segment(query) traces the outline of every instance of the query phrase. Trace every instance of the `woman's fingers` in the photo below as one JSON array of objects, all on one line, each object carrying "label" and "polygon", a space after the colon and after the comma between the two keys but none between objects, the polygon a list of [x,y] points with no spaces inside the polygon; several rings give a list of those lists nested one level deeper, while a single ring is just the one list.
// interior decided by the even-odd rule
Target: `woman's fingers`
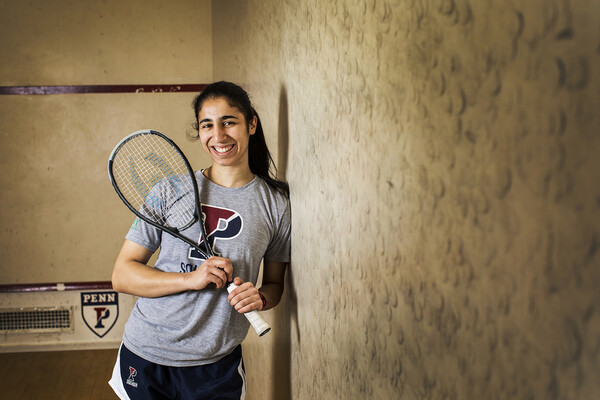
[{"label": "woman's fingers", "polygon": [[195,271],[191,272],[187,278],[191,290],[199,290],[203,289],[210,284],[215,284],[217,288],[223,288],[232,280],[233,274],[233,267],[231,262],[229,259],[220,257],[212,257],[203,262]]},{"label": "woman's fingers", "polygon": [[225,283],[229,282],[233,280],[233,266],[230,260],[226,258],[218,257],[214,256],[206,260],[204,264],[208,264],[209,266],[213,266],[224,272],[225,276],[224,279]]},{"label": "woman's fingers", "polygon": [[262,301],[259,295],[258,289],[250,282],[243,282],[239,277],[235,277],[234,283],[238,287],[231,291],[228,297],[228,300],[235,310],[241,313],[248,312],[254,310],[260,310],[262,306]]}]

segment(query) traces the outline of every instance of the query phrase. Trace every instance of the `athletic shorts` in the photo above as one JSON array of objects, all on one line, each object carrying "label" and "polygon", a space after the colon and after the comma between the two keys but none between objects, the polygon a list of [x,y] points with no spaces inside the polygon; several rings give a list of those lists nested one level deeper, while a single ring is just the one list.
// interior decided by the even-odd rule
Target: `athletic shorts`
[{"label": "athletic shorts", "polygon": [[211,399],[228,400],[245,400],[246,388],[245,370],[243,364],[241,346],[236,347],[233,352],[217,362],[211,364],[189,367],[174,367],[159,365],[148,361],[134,354],[122,344],[119,353],[109,384],[121,400],[207,400]]}]

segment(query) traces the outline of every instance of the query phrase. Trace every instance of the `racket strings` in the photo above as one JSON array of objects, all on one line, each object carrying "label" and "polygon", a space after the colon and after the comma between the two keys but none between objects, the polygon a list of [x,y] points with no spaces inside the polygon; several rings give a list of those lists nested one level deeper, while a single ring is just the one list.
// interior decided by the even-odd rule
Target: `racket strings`
[{"label": "racket strings", "polygon": [[182,229],[195,222],[195,194],[193,186],[196,182],[192,172],[188,168],[180,154],[167,142],[158,136],[149,134],[135,135],[123,144],[113,158],[113,173],[116,184],[126,201],[133,207],[144,215],[156,222],[169,228]]}]

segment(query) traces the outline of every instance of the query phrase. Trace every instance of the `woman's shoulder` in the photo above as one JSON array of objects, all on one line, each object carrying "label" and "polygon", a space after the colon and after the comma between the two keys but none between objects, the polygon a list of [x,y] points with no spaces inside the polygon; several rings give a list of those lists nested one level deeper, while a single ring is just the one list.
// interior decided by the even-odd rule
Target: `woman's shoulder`
[{"label": "woman's shoulder", "polygon": [[264,195],[268,197],[274,201],[283,205],[288,206],[289,204],[289,195],[281,189],[268,182],[263,178],[259,176],[255,176],[256,185],[257,189]]}]

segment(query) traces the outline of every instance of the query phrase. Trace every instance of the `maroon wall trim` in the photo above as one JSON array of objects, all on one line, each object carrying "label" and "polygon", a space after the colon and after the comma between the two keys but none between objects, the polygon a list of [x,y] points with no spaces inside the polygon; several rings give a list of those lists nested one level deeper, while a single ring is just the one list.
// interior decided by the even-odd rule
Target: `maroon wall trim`
[{"label": "maroon wall trim", "polygon": [[46,283],[24,284],[16,284],[0,285],[0,293],[38,292],[59,291],[69,291],[92,290],[112,290],[112,283],[109,281],[97,281],[95,282],[79,282],[57,283]]},{"label": "maroon wall trim", "polygon": [[0,86],[0,95],[41,95],[64,94],[84,94],[107,93],[162,93],[185,92],[199,92],[205,88],[208,84],[162,84],[154,85],[149,84],[145,85],[81,85],[59,86]]}]

